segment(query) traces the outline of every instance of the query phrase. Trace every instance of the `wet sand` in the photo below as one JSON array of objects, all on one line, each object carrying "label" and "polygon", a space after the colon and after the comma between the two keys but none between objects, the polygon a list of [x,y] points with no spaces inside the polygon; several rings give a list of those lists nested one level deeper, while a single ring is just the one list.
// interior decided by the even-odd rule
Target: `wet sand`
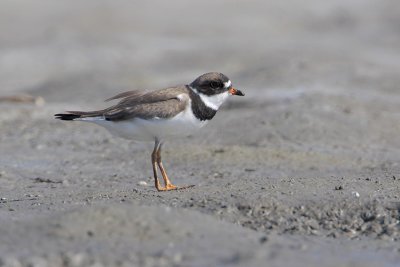
[{"label": "wet sand", "polygon": [[[298,2],[250,1],[235,4],[228,1],[204,1],[190,4],[184,1],[148,3],[124,1],[86,1],[82,3],[43,1],[9,1],[0,3],[0,97],[27,93],[46,102],[30,103],[0,102],[0,266],[398,266],[400,261],[400,137],[400,76],[399,4],[389,1],[337,1],[328,4],[317,1]],[[209,125],[196,135],[166,143],[163,156],[164,162],[174,183],[181,185],[195,184],[192,189],[165,193],[154,190],[150,160],[152,144],[133,142],[113,137],[104,129],[87,123],[54,121],[53,114],[67,110],[106,108],[103,100],[125,90],[150,89],[190,82],[198,75],[209,71],[224,72],[247,96],[230,99]]]}]

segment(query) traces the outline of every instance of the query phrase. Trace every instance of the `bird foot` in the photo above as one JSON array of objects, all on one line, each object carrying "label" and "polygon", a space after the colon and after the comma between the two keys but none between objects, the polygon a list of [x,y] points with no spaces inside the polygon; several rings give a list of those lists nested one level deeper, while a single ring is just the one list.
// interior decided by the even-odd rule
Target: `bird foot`
[{"label": "bird foot", "polygon": [[160,191],[166,191],[177,190],[181,190],[190,188],[194,187],[194,185],[182,186],[176,186],[172,184],[168,184],[164,187],[157,186],[157,190]]}]

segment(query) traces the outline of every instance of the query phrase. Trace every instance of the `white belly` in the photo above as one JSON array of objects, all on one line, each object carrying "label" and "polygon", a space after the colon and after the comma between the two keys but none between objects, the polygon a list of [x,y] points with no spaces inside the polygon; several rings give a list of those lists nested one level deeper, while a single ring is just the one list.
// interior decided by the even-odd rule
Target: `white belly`
[{"label": "white belly", "polygon": [[163,140],[179,136],[187,136],[193,133],[205,125],[208,121],[199,121],[192,113],[191,109],[188,109],[171,118],[165,119],[154,118],[156,119],[147,120],[136,118],[124,121],[108,121],[101,118],[89,120],[84,120],[86,121],[93,122],[106,128],[113,134],[124,138],[139,141],[153,141],[156,139]]}]

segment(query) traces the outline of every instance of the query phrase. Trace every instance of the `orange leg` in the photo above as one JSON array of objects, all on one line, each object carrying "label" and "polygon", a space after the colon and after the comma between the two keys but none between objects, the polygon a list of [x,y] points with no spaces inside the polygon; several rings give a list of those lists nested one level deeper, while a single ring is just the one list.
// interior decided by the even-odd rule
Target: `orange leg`
[{"label": "orange leg", "polygon": [[[172,184],[168,177],[168,176],[164,167],[163,166],[161,158],[161,149],[162,143],[160,143],[157,139],[155,142],[155,146],[152,155],[152,163],[155,181],[155,185],[157,190],[160,191],[168,191],[172,190],[183,189],[193,187],[193,185],[189,186],[178,187]],[[157,175],[157,165],[159,169],[160,169],[165,186],[161,188]]]},{"label": "orange leg", "polygon": [[157,151],[159,144],[157,140],[155,143],[155,146],[151,156],[152,160],[152,164],[154,177],[155,181],[155,186],[159,192],[162,189],[160,183],[158,179],[157,168]]},{"label": "orange leg", "polygon": [[164,167],[163,166],[161,158],[161,150],[162,144],[160,144],[158,149],[156,153],[157,153],[157,164],[161,172],[165,185],[165,189],[168,190],[174,190],[178,189],[178,187],[172,184],[168,177],[168,176]]}]

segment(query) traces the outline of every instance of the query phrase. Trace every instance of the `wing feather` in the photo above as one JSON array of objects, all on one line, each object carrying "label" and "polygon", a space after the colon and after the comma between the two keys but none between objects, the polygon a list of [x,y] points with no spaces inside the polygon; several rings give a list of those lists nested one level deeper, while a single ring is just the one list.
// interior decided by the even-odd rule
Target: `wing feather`
[{"label": "wing feather", "polygon": [[184,110],[189,100],[188,92],[189,89],[185,86],[181,86],[177,87],[173,87],[150,92],[138,91],[139,90],[124,92],[119,94],[106,100],[107,101],[118,99],[122,99],[117,104],[106,109],[95,111],[68,111],[68,114],[79,116],[78,118],[93,117],[97,117],[101,116],[107,120],[116,121],[134,118],[151,119],[156,117],[161,118],[167,118],[172,117]]},{"label": "wing feather", "polygon": [[118,94],[112,97],[105,100],[105,102],[106,102],[117,99],[124,98],[136,98],[141,96],[147,93],[145,92],[147,91],[137,90],[131,90],[133,91],[129,91]]},{"label": "wing feather", "polygon": [[113,121],[124,120],[132,118],[150,119],[157,118],[169,118],[174,116],[184,110],[187,104],[187,101],[183,101],[175,98],[173,99],[143,104],[139,104],[132,106],[120,106],[118,105],[113,109],[103,114],[105,119]]}]

